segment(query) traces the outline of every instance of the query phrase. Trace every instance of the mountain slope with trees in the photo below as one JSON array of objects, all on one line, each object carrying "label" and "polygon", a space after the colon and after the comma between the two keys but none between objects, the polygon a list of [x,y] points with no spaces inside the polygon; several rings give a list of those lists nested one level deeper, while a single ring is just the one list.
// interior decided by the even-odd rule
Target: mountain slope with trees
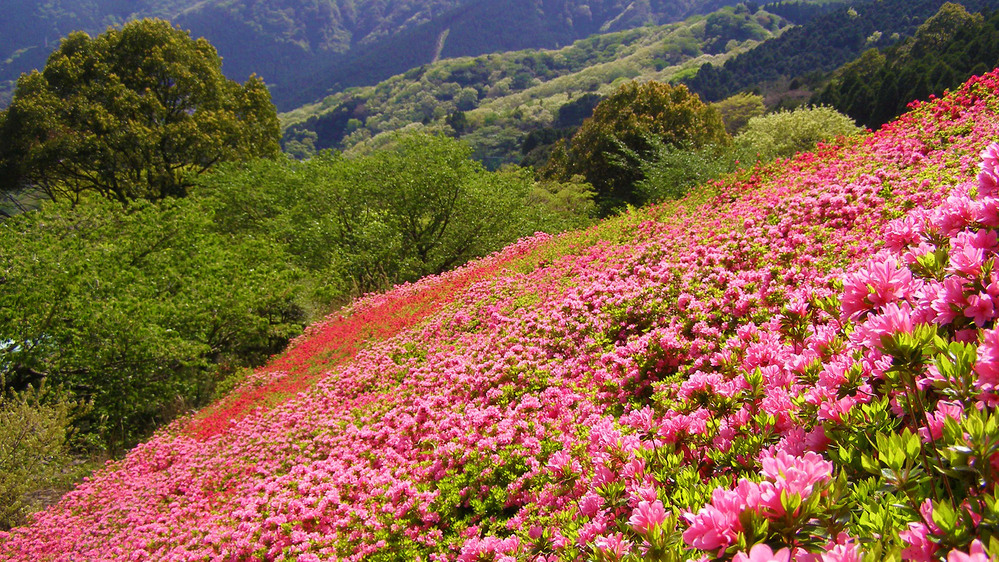
[{"label": "mountain slope with trees", "polygon": [[[489,0],[354,0],[173,0],[168,2],[105,0],[48,0],[42,3],[13,0],[0,16],[0,83],[8,93],[19,74],[42,66],[60,38],[76,30],[96,35],[110,25],[119,25],[134,18],[166,17],[196,37],[205,36],[223,56],[228,77],[242,81],[255,72],[269,83],[275,103],[283,109],[293,108],[349,86],[369,85],[440,57],[477,55],[494,51],[561,46],[600,31],[613,31],[678,20],[696,13],[704,13],[735,2],[723,0],[655,0],[636,3],[619,0],[582,1],[578,0]],[[0,106],[9,101],[9,93],[0,96]]]},{"label": "mountain slope with trees", "polygon": [[[763,87],[772,82],[800,80],[807,82],[852,61],[868,48],[889,46],[900,39],[913,35],[922,23],[939,11],[946,0],[879,0],[841,6],[827,14],[816,17],[805,24],[790,30],[779,38],[765,43],[749,52],[733,58],[718,66],[706,64],[693,76],[683,79],[684,83],[706,101],[718,101],[746,88]],[[969,0],[961,3],[971,12],[999,8],[999,2],[992,0]]]},{"label": "mountain slope with trees", "polygon": [[492,167],[521,160],[522,139],[533,130],[554,129],[545,133],[566,134],[566,130],[580,126],[600,98],[608,95],[630,79],[668,81],[684,73],[691,73],[706,60],[718,60],[779,34],[789,23],[773,14],[739,5],[664,26],[651,26],[590,37],[558,50],[519,51],[468,58],[447,59],[417,67],[371,87],[350,89],[282,115],[285,150],[301,158],[324,148],[349,149],[359,145],[362,149],[371,137],[396,129],[425,126],[464,139],[472,145],[477,157]]},{"label": "mountain slope with trees", "polygon": [[981,75],[999,63],[999,12],[991,12],[987,15],[967,12],[962,5],[949,3],[921,26],[913,37],[885,50],[869,50],[834,73],[832,80],[813,97],[813,102],[832,106],[874,130],[903,112],[910,101],[943,94],[945,90],[957,87],[971,75]]}]

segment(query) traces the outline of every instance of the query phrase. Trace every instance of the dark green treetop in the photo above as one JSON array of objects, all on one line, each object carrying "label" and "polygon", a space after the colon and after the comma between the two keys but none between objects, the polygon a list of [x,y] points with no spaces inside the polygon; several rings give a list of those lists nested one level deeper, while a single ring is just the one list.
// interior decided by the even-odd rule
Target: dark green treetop
[{"label": "dark green treetop", "polygon": [[153,19],[130,22],[119,29],[112,28],[95,38],[79,32],[68,35],[49,59],[43,71],[21,76],[10,107],[0,115],[0,193],[35,188],[50,198],[75,200],[88,191],[124,202],[139,198],[155,199],[184,195],[195,178],[220,162],[274,156],[279,153],[279,123],[264,82],[254,75],[243,86],[222,76],[220,59],[215,49],[204,39],[195,40],[166,21]]},{"label": "dark green treetop", "polygon": [[642,84],[635,82],[627,83],[597,105],[591,118],[587,119],[569,142],[557,146],[548,164],[540,172],[543,176],[564,180],[580,173],[595,189],[604,214],[626,203],[636,204],[635,184],[642,179],[640,162],[633,160],[651,156],[657,145],[692,148],[710,145],[724,145],[731,142],[718,111],[704,103],[683,85],[676,86],[653,81]]}]

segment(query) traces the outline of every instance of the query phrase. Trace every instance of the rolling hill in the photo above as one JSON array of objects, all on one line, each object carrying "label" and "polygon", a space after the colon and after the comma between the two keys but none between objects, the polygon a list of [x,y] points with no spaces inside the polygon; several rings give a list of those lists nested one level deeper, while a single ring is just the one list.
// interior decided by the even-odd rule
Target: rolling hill
[{"label": "rolling hill", "polygon": [[579,233],[529,238],[458,270],[364,298],[320,323],[214,407],[177,422],[118,462],[111,463],[26,526],[0,535],[0,559],[512,560],[519,559],[673,560],[686,558],[860,560],[860,550],[876,558],[929,559],[959,549],[952,559],[986,560],[999,518],[995,498],[999,354],[994,265],[999,214],[999,124],[999,72],[992,72],[912,111],[875,133],[726,178],[678,202],[626,214]]},{"label": "rolling hill", "polygon": [[682,22],[595,35],[556,50],[524,50],[448,59],[414,68],[371,86],[351,88],[282,115],[285,149],[294,153],[293,147],[308,144],[308,150],[295,156],[329,148],[345,150],[364,144],[381,134],[422,125],[458,136],[473,147],[477,158],[493,167],[519,160],[521,139],[529,131],[545,128],[578,126],[590,113],[597,100],[610,94],[627,80],[657,80],[665,82],[693,73],[707,61],[721,61],[775,36],[790,25],[787,21],[762,9],[751,12],[744,6],[722,8],[705,16],[693,16]]},{"label": "rolling hill", "polygon": [[369,85],[440,57],[469,56],[496,51],[560,46],[600,31],[616,31],[653,23],[666,23],[737,2],[726,0],[658,0],[635,2],[620,0],[489,0],[172,0],[167,2],[108,0],[65,0],[42,2],[12,0],[0,16],[0,105],[5,105],[19,74],[41,67],[62,36],[78,29],[96,35],[108,26],[143,17],[158,17],[170,20],[196,37],[204,36],[220,51],[228,77],[242,82],[253,72],[263,77],[270,85],[275,103],[285,111],[349,86]]}]

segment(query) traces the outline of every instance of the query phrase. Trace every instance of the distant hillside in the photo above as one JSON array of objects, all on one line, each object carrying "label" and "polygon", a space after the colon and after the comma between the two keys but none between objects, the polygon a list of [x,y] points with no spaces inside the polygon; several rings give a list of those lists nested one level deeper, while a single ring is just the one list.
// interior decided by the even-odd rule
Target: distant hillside
[{"label": "distant hillside", "polygon": [[636,2],[621,0],[588,1],[576,0],[172,0],[167,2],[111,0],[64,0],[41,3],[24,0],[10,0],[0,15],[0,93],[2,106],[19,74],[42,66],[59,39],[75,29],[95,34],[110,26],[137,17],[163,17],[213,43],[225,61],[224,70],[229,77],[242,81],[251,73],[261,74],[272,88],[273,99],[280,108],[289,109],[349,86],[368,85],[441,57],[465,56],[508,50],[561,46],[591,34],[673,21],[737,2],[730,0],[656,0]]},{"label": "distant hillside", "polygon": [[[879,0],[872,2],[860,2],[841,6],[829,13],[815,18],[776,39],[718,65],[706,64],[695,75],[682,80],[706,101],[718,101],[746,88],[757,87],[769,82],[805,79],[831,71],[856,58],[866,49],[874,47],[886,47],[914,34],[919,25],[938,11],[947,0]],[[972,12],[999,8],[999,0],[965,0],[960,3]]]},{"label": "distant hillside", "polygon": [[103,31],[107,26],[121,23],[134,17],[160,17],[169,18],[198,4],[200,0],[47,0],[5,0],[0,11],[0,107],[6,107],[14,84],[20,74],[44,66],[46,60],[61,38],[74,31],[83,30],[93,34]]},{"label": "distant hillside", "polygon": [[924,23],[912,37],[886,49],[871,49],[836,71],[830,82],[813,97],[812,102],[832,106],[870,128],[875,129],[904,112],[909,102],[915,99],[925,100],[931,95],[940,95],[949,89],[958,87],[971,76],[984,74],[999,63],[999,11],[987,15],[967,13],[959,4],[945,4],[938,13]]},{"label": "distant hillside", "polygon": [[301,157],[325,148],[346,149],[361,145],[380,134],[412,126],[426,126],[458,136],[472,145],[477,157],[492,167],[520,160],[522,137],[533,129],[578,127],[599,99],[629,79],[669,81],[694,72],[703,62],[721,60],[776,35],[789,25],[785,20],[761,9],[752,10],[743,5],[724,8],[705,16],[693,16],[682,22],[660,26],[645,26],[624,31],[595,35],[558,50],[529,50],[442,60],[431,64],[418,66],[371,87],[352,88],[282,115],[285,126],[285,149]]},{"label": "distant hillside", "polygon": [[999,129],[999,73],[993,72],[932,103],[926,103],[879,132],[730,177],[681,201],[617,217],[590,230],[558,237],[538,235],[461,269],[363,299],[320,323],[214,407],[185,418],[105,468],[24,527],[0,535],[0,560],[225,559],[384,561],[395,560],[828,560],[988,560],[996,557],[999,414],[999,309],[993,307],[999,209]]},{"label": "distant hillside", "polygon": [[344,55],[331,52],[275,87],[276,96],[281,102],[278,108],[285,109],[314,101],[326,95],[352,86],[371,85],[392,76],[441,58],[450,58],[524,49],[557,48],[594,33],[623,30],[649,24],[661,24],[680,20],[692,14],[707,13],[725,5],[735,5],[740,0],[648,0],[637,2],[619,0],[593,1],[577,0],[472,0],[446,11],[419,25],[405,28],[377,40],[362,43]]}]

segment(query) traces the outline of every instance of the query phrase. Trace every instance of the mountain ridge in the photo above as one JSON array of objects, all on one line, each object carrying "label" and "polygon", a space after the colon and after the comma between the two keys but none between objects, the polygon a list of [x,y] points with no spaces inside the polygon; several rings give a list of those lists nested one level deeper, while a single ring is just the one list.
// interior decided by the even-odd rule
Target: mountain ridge
[{"label": "mountain ridge", "polygon": [[24,0],[0,16],[0,85],[6,84],[0,102],[7,100],[19,74],[42,66],[57,39],[79,29],[95,35],[109,26],[140,17],[164,17],[197,37],[203,36],[213,43],[225,61],[224,70],[229,77],[243,82],[252,72],[264,77],[272,88],[275,104],[284,110],[313,101],[332,90],[372,83],[432,60],[437,40],[444,28],[452,29],[440,56],[449,57],[520,48],[553,46],[590,35],[612,20],[621,27],[676,20],[686,14],[736,2],[728,0],[658,0],[642,2],[641,18],[622,18],[633,3],[622,0],[542,0],[503,0],[499,3],[476,0],[355,0],[177,0],[167,3],[108,0],[64,0],[39,7]]}]

